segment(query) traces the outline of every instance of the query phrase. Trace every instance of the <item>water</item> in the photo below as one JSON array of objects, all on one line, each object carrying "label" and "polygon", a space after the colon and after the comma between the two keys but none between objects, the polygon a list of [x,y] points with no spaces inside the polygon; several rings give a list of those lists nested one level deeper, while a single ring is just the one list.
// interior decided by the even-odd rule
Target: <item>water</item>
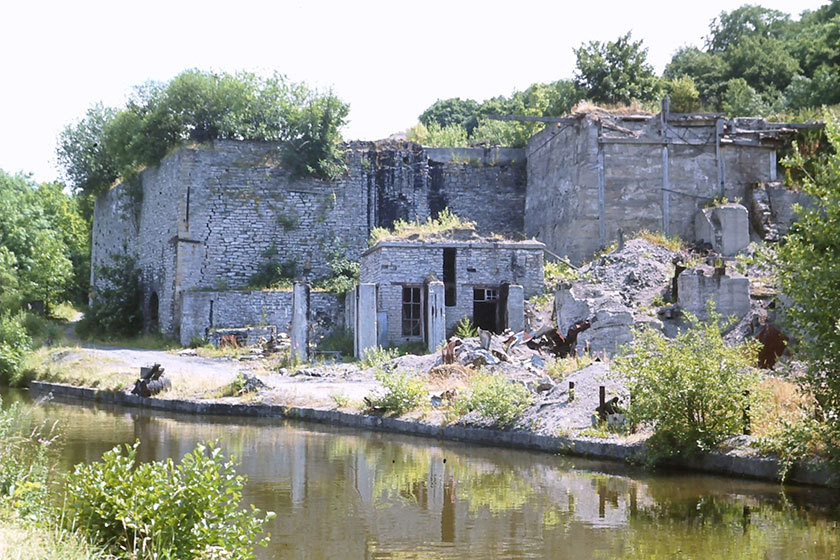
[{"label": "water", "polygon": [[[40,413],[59,422],[64,434],[63,468],[98,459],[107,448],[139,439],[141,459],[179,458],[201,441],[216,440],[243,461],[238,471],[249,476],[244,498],[258,507],[278,514],[268,525],[272,540],[268,549],[258,549],[258,558],[310,559],[329,558],[560,558],[589,559],[636,558],[819,559],[840,558],[840,493],[823,489],[785,488],[772,484],[685,473],[650,473],[624,465],[353,430],[291,421],[171,415],[135,409],[54,402],[43,405]],[[26,393],[11,393],[7,398],[26,398]]]}]

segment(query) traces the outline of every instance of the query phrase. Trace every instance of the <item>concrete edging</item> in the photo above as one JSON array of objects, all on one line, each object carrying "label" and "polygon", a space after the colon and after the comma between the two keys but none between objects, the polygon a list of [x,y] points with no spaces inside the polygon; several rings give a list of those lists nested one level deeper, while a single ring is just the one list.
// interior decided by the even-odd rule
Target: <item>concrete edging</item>
[{"label": "concrete edging", "polygon": [[[646,452],[642,443],[629,444],[594,438],[580,438],[541,435],[521,430],[503,430],[455,425],[441,426],[401,419],[303,407],[260,404],[238,404],[178,399],[161,399],[140,397],[122,391],[118,392],[54,383],[31,381],[29,387],[33,394],[50,394],[102,403],[147,408],[179,413],[250,417],[270,417],[302,420],[348,427],[497,446],[635,463],[643,462]],[[779,482],[779,461],[773,458],[745,457],[723,452],[704,453],[690,460],[673,461],[668,465],[705,472]],[[795,463],[788,475],[788,482],[829,487],[835,478],[824,463]]]}]

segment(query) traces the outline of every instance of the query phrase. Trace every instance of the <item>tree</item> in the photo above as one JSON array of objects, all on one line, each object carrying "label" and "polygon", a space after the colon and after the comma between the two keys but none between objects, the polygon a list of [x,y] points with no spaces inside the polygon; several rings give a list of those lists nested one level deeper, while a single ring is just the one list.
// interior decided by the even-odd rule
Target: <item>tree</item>
[{"label": "tree", "polygon": [[736,78],[726,82],[726,88],[723,94],[722,104],[724,112],[729,116],[760,116],[764,114],[768,111],[768,107],[763,101],[760,95],[742,78]]},{"label": "tree", "polygon": [[722,85],[726,80],[728,69],[726,62],[720,54],[706,53],[695,47],[683,47],[676,52],[672,59],[666,66],[663,77],[672,80],[685,76],[691,77],[697,88],[700,102],[711,107],[719,107]]},{"label": "tree", "polygon": [[723,12],[710,23],[710,32],[706,39],[706,45],[709,52],[725,52],[737,46],[746,38],[759,39],[780,39],[789,28],[791,24],[789,15],[779,11],[765,8],[757,5],[744,5],[730,12]]},{"label": "tree", "polygon": [[778,276],[784,298],[784,320],[791,333],[797,337],[796,354],[807,360],[808,368],[805,384],[818,403],[836,442],[840,442],[840,126],[830,114],[825,113],[825,136],[833,149],[817,166],[806,166],[806,158],[796,145],[787,165],[801,169],[804,177],[802,188],[814,201],[814,207],[798,208],[799,220],[791,229],[778,251]]},{"label": "tree", "polygon": [[699,93],[691,76],[684,75],[667,82],[667,86],[670,98],[670,107],[672,111],[679,112],[692,112],[697,110],[699,106]]},{"label": "tree", "polygon": [[576,83],[585,93],[587,98],[597,102],[616,103],[629,103],[634,100],[641,101],[648,101],[656,99],[660,92],[660,85],[651,65],[647,61],[647,49],[642,46],[643,40],[632,41],[630,31],[616,40],[605,43],[591,41],[574,50],[577,60],[575,74]]},{"label": "tree", "polygon": [[220,139],[271,140],[283,143],[283,160],[297,174],[309,174],[324,178],[333,178],[345,170],[340,129],[346,122],[348,106],[331,93],[322,94],[303,85],[290,82],[278,74],[265,78],[248,72],[215,74],[194,69],[183,72],[167,83],[148,83],[136,88],[132,97],[123,109],[104,108],[100,104],[89,110],[83,120],[66,128],[61,135],[58,148],[58,159],[65,169],[66,177],[76,192],[95,197],[104,192],[119,178],[128,180],[145,167],[155,165],[175,146],[188,141],[205,142]]},{"label": "tree", "polygon": [[475,100],[469,99],[463,100],[457,97],[443,100],[438,100],[423,112],[419,117],[419,122],[429,128],[434,122],[442,129],[454,125],[463,127],[469,135],[478,124],[479,108],[479,104]]}]

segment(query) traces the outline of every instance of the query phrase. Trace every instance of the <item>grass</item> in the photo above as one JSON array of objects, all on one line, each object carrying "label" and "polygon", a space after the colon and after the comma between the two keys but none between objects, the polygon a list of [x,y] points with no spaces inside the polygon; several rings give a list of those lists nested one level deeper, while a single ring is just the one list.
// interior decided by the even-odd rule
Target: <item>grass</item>
[{"label": "grass", "polygon": [[667,237],[663,232],[653,232],[649,230],[641,230],[634,235],[632,238],[643,239],[653,244],[661,246],[672,251],[683,251],[686,247],[685,241],[676,236]]},{"label": "grass", "polygon": [[89,343],[95,345],[125,347],[152,350],[170,350],[182,348],[179,342],[173,339],[164,336],[158,333],[144,333],[136,336],[127,338],[117,337],[91,337],[83,339]]},{"label": "grass", "polygon": [[104,560],[114,558],[95,548],[78,535],[61,529],[35,526],[13,519],[0,520],[0,560],[27,560],[31,559],[48,560]]},{"label": "grass", "polygon": [[24,361],[23,369],[27,378],[41,381],[63,383],[77,386],[92,387],[107,390],[121,390],[131,386],[138,377],[139,370],[122,366],[116,361],[86,353],[82,349],[71,347],[42,347],[29,354]]},{"label": "grass", "polygon": [[559,358],[547,364],[546,369],[546,374],[556,381],[560,381],[566,378],[569,374],[579,370],[593,363],[593,359],[587,354],[582,354],[577,356],[571,356],[564,358]]},{"label": "grass", "polygon": [[812,398],[802,393],[798,385],[782,378],[776,377],[766,377],[759,385],[759,390],[761,406],[753,412],[751,420],[751,429],[753,434],[757,436],[769,436],[777,432],[785,423],[794,424],[807,415],[807,411],[813,409]]},{"label": "grass", "polygon": [[397,220],[391,230],[379,227],[372,229],[368,245],[372,246],[381,241],[405,239],[415,237],[422,239],[447,233],[457,229],[466,229],[475,230],[475,222],[462,219],[453,213],[447,207],[435,218],[428,218],[425,222]]}]

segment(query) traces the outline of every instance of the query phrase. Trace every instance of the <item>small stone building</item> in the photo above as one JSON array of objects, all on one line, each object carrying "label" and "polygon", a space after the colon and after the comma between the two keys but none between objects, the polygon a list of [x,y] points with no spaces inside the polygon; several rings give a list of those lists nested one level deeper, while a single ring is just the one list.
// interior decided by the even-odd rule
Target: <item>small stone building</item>
[{"label": "small stone building", "polygon": [[[432,349],[448,334],[452,332],[463,317],[469,317],[477,326],[499,333],[510,327],[514,331],[524,329],[524,299],[543,292],[543,272],[544,244],[535,240],[515,241],[477,236],[471,231],[467,239],[401,240],[380,241],[363,253],[361,259],[361,284],[376,284],[377,319],[380,345],[398,345],[423,341]],[[443,320],[439,321],[435,306],[442,310]],[[432,322],[441,324],[430,332]]]}]

